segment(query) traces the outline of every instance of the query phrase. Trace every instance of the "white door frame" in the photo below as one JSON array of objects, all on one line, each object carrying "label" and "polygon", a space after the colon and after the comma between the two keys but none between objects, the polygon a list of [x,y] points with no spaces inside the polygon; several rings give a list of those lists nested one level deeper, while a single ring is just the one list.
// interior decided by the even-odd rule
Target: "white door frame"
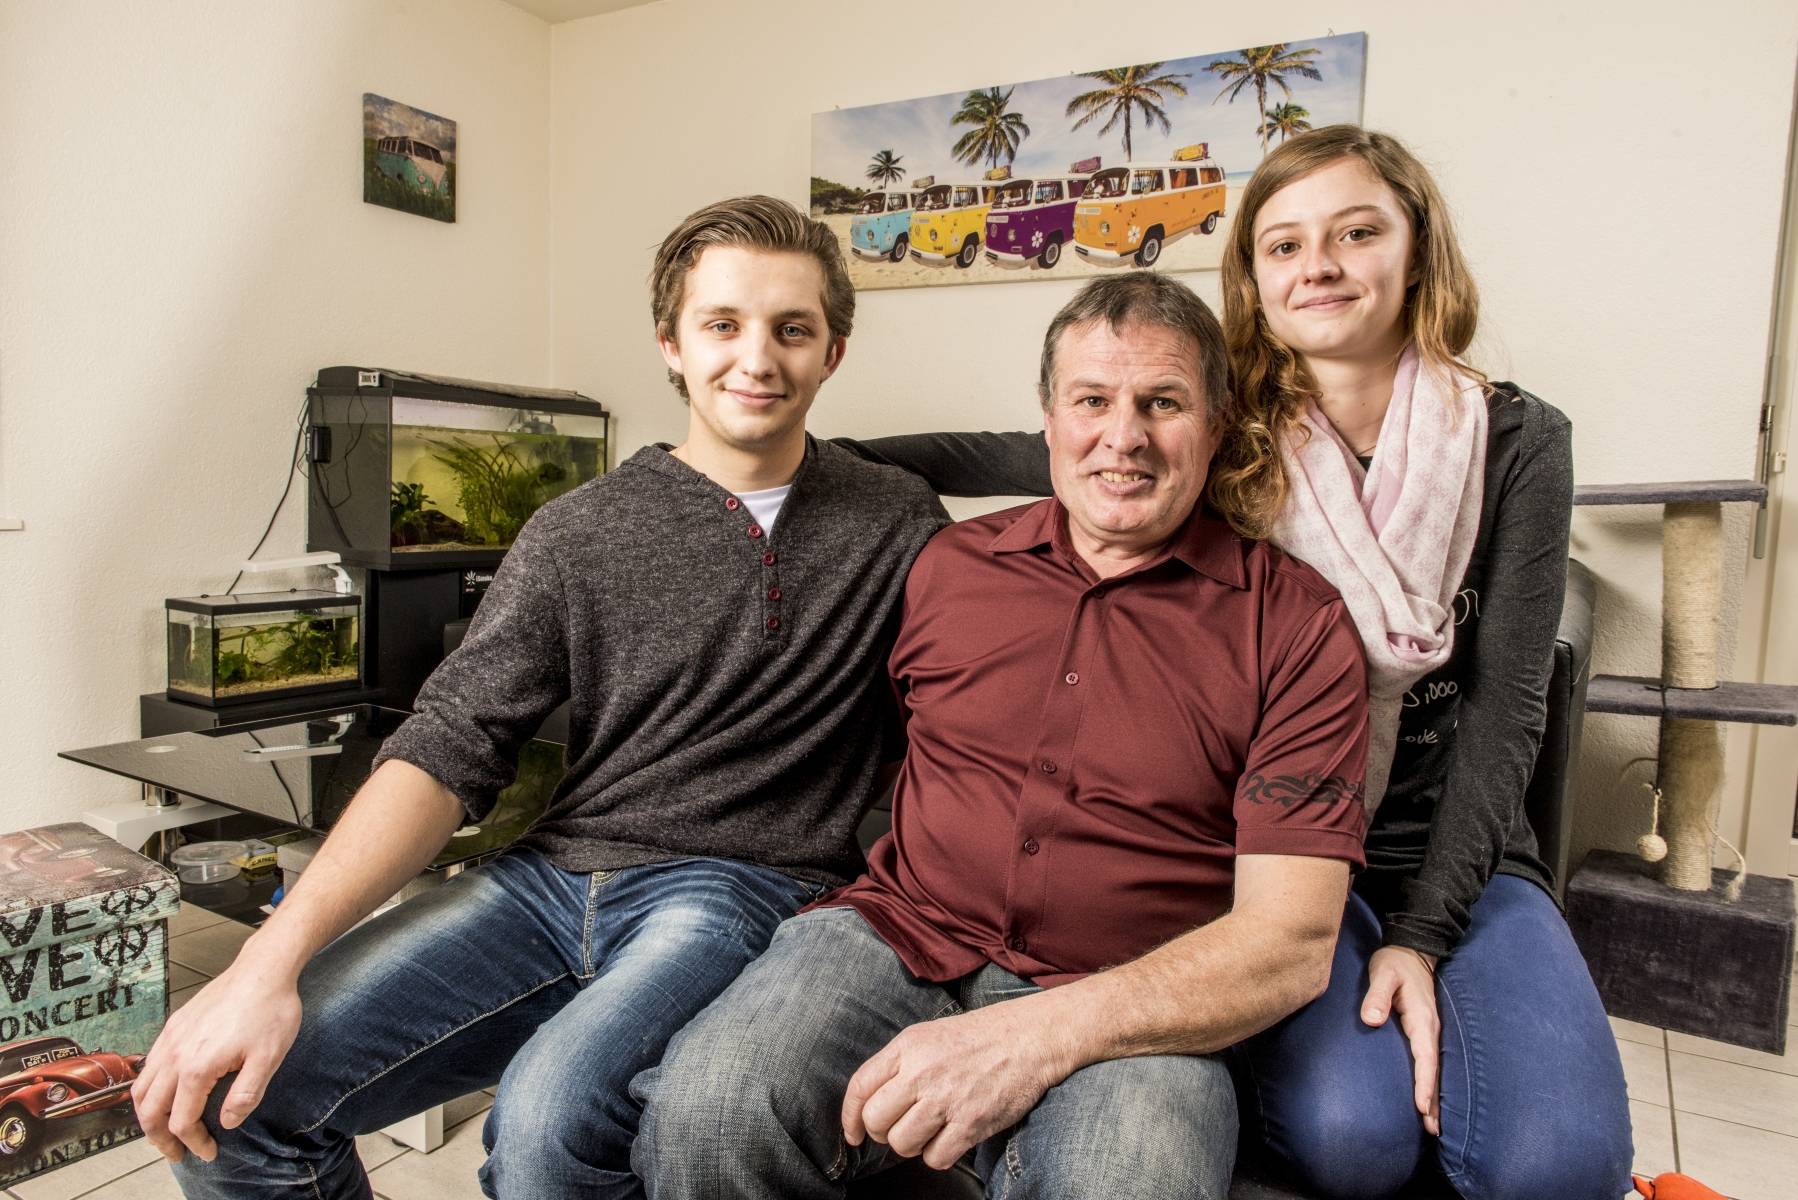
[{"label": "white door frame", "polygon": [[[1798,395],[1798,111],[1795,107],[1788,152],[1786,192],[1770,326],[1764,402],[1767,416],[1755,470],[1770,489],[1764,519],[1764,557],[1749,559],[1744,585],[1736,679],[1798,685],[1798,490],[1789,483],[1798,468],[1787,469],[1788,444]],[[1744,768],[1743,808],[1738,826],[1750,872],[1768,875],[1798,874],[1798,839],[1793,838],[1794,806],[1798,799],[1798,729],[1772,726],[1736,727],[1731,736],[1732,758]],[[1734,822],[1724,819],[1725,837]]]}]

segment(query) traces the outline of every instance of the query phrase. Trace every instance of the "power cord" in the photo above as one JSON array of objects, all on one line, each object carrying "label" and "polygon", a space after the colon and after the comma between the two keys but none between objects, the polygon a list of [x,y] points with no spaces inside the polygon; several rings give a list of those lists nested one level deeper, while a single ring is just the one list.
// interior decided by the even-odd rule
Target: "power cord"
[{"label": "power cord", "polygon": [[[300,473],[301,452],[304,433],[306,428],[307,404],[302,403],[298,414],[295,438],[290,460],[290,471],[280,498],[261,536],[247,558],[252,560],[264,545],[290,493],[295,476]],[[241,568],[224,594],[231,595],[241,579],[244,572]]]}]

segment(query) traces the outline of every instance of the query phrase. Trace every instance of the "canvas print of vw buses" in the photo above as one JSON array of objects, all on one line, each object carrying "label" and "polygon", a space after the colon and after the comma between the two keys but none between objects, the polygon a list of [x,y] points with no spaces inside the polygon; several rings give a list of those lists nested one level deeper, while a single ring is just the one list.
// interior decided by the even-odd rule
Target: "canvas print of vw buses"
[{"label": "canvas print of vw buses", "polygon": [[455,222],[456,170],[456,122],[371,93],[363,94],[364,125],[364,202],[451,223]]},{"label": "canvas print of vw buses", "polygon": [[[1058,266],[1064,248],[1074,240],[1074,208],[1088,186],[1089,173],[1008,181],[999,188],[987,220],[985,255],[991,263],[1014,268],[1031,264],[1046,271]],[[1073,164],[1072,170],[1090,172],[1098,167],[1100,160],[1096,158]]]},{"label": "canvas print of vw buses", "polygon": [[921,287],[1086,276],[1104,270],[1155,269],[1177,271],[1217,269],[1240,190],[1268,151],[1290,138],[1324,125],[1361,121],[1367,36],[1352,33],[1094,70],[1028,82],[979,87],[931,97],[839,108],[813,115],[811,213],[835,230],[857,288]]},{"label": "canvas print of vw buses", "polygon": [[990,181],[936,184],[932,177],[922,192],[920,201],[912,217],[909,235],[911,257],[918,262],[932,264],[953,263],[955,267],[965,269],[972,266],[979,256],[981,239],[997,186]]},{"label": "canvas print of vw buses", "polygon": [[1088,183],[1084,202],[1075,207],[1074,237],[1077,253],[1086,258],[1100,260],[1132,259],[1136,266],[1155,266],[1169,240],[1190,231],[1214,235],[1226,213],[1225,171],[1208,155],[1208,144],[1202,143],[1176,151],[1171,162],[1134,164],[1096,172]]},{"label": "canvas print of vw buses", "polygon": [[912,211],[917,204],[917,195],[907,191],[878,190],[867,193],[858,204],[850,228],[849,244],[853,257],[874,261],[885,259],[892,262],[904,262],[909,249]]}]

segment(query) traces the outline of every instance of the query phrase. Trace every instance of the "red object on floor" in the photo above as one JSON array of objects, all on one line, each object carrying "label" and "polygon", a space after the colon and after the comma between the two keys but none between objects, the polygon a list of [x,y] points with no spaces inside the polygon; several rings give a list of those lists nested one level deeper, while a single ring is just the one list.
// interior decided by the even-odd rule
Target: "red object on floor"
[{"label": "red object on floor", "polygon": [[1648,1200],[1728,1200],[1722,1194],[1685,1175],[1666,1172],[1651,1181],[1641,1176],[1632,1176],[1635,1190]]}]

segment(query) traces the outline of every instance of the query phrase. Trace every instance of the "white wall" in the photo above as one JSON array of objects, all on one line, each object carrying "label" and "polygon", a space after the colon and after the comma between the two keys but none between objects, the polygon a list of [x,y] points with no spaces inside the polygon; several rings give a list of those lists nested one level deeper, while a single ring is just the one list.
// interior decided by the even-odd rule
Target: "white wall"
[{"label": "white wall", "polygon": [[[137,736],[136,696],[163,687],[162,598],[222,590],[259,535],[278,496],[305,387],[321,365],[384,365],[527,383],[549,382],[549,26],[496,0],[364,3],[359,0],[259,0],[255,3],[9,0],[0,6],[0,460],[5,474],[0,514],[24,518],[24,532],[0,532],[0,829],[76,818],[84,806],[134,797],[133,785],[54,758],[56,751]],[[361,203],[361,94],[370,90],[459,120],[459,222],[448,225]],[[278,557],[303,551],[303,491],[298,494],[263,554]]]},{"label": "white wall", "polygon": [[[1588,482],[1745,477],[1752,471],[1798,35],[1798,8],[1785,1],[1704,5],[1572,5],[1526,0],[1495,7],[1394,0],[1298,0],[1278,7],[1140,0],[1096,22],[1091,4],[1046,0],[1019,8],[998,37],[994,14],[806,0],[671,0],[553,28],[555,382],[601,397],[619,413],[620,454],[653,440],[678,440],[686,423],[652,343],[644,282],[656,241],[688,211],[724,195],[760,191],[806,202],[810,113],[1110,66],[1364,29],[1370,35],[1365,121],[1406,138],[1437,171],[1483,288],[1485,321],[1478,357],[1495,377],[1515,379],[1566,410],[1575,421],[1577,477]],[[863,293],[849,359],[814,409],[817,432],[873,435],[938,428],[1031,428],[1036,417],[1030,383],[1041,331],[1074,285],[1050,283]],[[1577,518],[1573,549],[1601,578],[1597,671],[1657,675],[1659,651],[1658,510],[1613,510]],[[1653,722],[1595,715],[1587,724],[1587,777],[1576,847],[1630,844],[1647,819],[1646,793],[1615,781],[1625,759],[1653,752]],[[1737,513],[1729,605],[1738,604],[1747,525]],[[1214,273],[1190,281],[1215,302]]]}]

